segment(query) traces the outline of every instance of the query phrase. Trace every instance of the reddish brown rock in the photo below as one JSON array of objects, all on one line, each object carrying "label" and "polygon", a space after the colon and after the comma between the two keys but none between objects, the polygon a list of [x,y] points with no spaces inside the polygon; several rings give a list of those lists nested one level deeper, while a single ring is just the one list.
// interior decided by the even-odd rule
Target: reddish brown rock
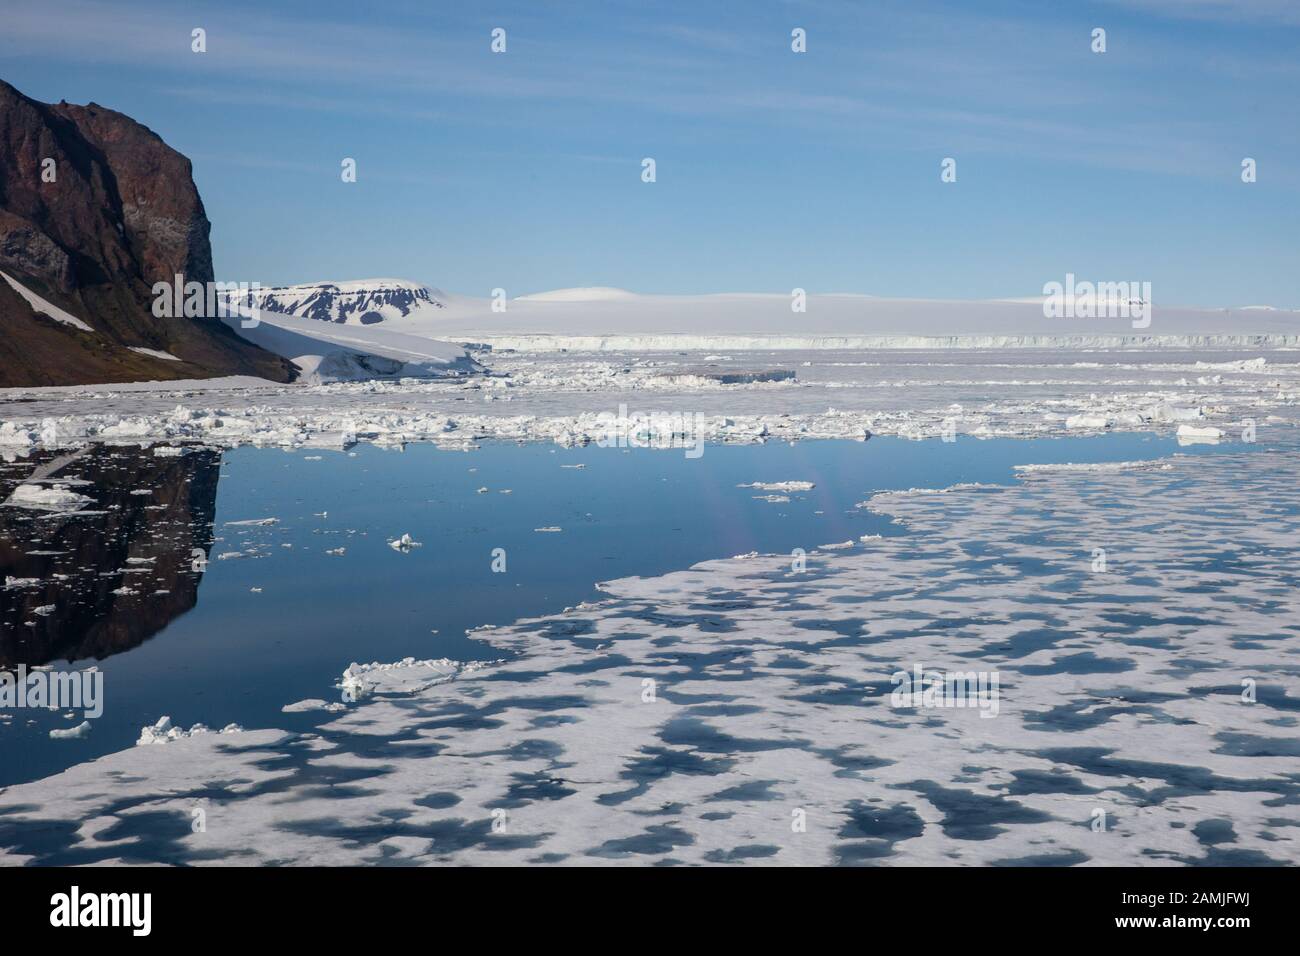
[{"label": "reddish brown rock", "polygon": [[[243,340],[215,319],[157,318],[152,313],[152,284],[183,275],[186,281],[209,282],[214,276],[209,238],[210,226],[187,159],[130,117],[96,105],[41,104],[0,80],[0,269],[36,294],[91,326],[89,333],[36,313],[8,284],[0,280],[0,385],[71,384],[148,379],[169,380],[243,374],[288,382],[295,372],[289,363]],[[167,361],[131,351],[132,347],[166,351],[181,361]],[[43,181],[47,160],[53,160],[55,182]]]}]

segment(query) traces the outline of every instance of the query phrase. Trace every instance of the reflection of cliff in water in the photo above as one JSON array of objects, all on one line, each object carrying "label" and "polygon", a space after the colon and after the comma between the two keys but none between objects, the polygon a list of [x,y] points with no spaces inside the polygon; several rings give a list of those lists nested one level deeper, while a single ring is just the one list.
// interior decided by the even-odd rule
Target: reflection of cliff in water
[{"label": "reflection of cliff in water", "polygon": [[191,566],[197,549],[205,560],[211,543],[221,453],[197,448],[179,456],[158,457],[149,449],[94,446],[77,453],[39,452],[16,463],[0,464],[0,503],[22,482],[35,482],[49,488],[55,480],[94,500],[77,513],[57,514],[0,505],[0,666],[33,665],[61,659],[102,658],[135,647],[195,606],[201,573]]}]

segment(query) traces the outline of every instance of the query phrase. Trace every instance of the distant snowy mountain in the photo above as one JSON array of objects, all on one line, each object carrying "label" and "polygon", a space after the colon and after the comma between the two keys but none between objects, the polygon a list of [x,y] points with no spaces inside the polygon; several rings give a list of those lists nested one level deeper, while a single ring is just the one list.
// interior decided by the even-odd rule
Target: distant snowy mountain
[{"label": "distant snowy mountain", "polygon": [[[484,371],[462,347],[439,339],[419,319],[438,319],[444,308],[442,292],[409,281],[394,279],[371,279],[269,288],[227,296],[240,313],[224,316],[224,321],[241,337],[294,363],[302,380],[310,384],[379,379],[460,377]],[[257,307],[256,322],[251,321],[253,305]]]},{"label": "distant snowy mountain", "polygon": [[444,306],[441,293],[420,284],[398,279],[370,279],[341,282],[324,282],[262,289],[244,296],[238,303],[242,306],[252,306],[251,298],[263,310],[281,314],[341,324],[371,325],[394,319],[434,317]]}]

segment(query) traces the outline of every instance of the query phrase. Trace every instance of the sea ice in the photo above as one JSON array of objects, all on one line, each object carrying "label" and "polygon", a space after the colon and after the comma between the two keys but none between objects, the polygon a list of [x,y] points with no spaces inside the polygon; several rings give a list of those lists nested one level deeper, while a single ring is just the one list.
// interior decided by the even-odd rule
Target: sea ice
[{"label": "sea ice", "polygon": [[52,739],[82,739],[89,735],[92,729],[92,724],[87,719],[77,725],[69,728],[55,728],[50,730],[48,736]]},{"label": "sea ice", "polygon": [[409,533],[404,533],[400,537],[388,542],[389,546],[394,550],[403,553],[408,553],[415,548],[422,547],[421,543],[412,539]]},{"label": "sea ice", "polygon": [[93,502],[92,498],[58,486],[47,487],[35,484],[20,484],[3,504],[7,506],[52,512],[65,512],[78,510]]}]

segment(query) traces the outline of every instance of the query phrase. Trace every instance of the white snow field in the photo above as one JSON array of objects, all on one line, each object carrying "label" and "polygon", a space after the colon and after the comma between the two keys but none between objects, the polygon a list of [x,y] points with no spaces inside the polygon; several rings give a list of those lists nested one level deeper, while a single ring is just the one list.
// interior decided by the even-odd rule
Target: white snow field
[{"label": "white snow field", "polygon": [[776,350],[845,349],[1219,347],[1224,348],[1300,347],[1300,311],[1259,306],[1211,310],[1153,303],[1148,323],[1130,318],[1046,318],[1042,298],[987,300],[896,299],[855,294],[806,294],[803,312],[793,312],[791,293],[727,293],[708,295],[648,295],[602,287],[558,290],[506,299],[503,309],[491,299],[436,293],[443,308],[421,310],[390,320],[390,327],[503,348],[534,351],[673,350]]},{"label": "white snow field", "polygon": [[[447,863],[1102,864],[1145,865],[1300,862],[1296,647],[1300,637],[1300,452],[1290,432],[1284,447],[1202,458],[1174,456],[1163,469],[1030,469],[1018,485],[878,495],[868,505],[906,525],[908,533],[811,554],[801,574],[786,556],[744,556],[658,577],[608,582],[605,600],[476,635],[513,657],[468,669],[445,660],[348,667],[366,693],[312,732],[143,733],[142,745],[0,793],[0,859],[7,863],[94,864],[129,862],[279,864]],[[894,706],[895,672],[996,672],[1000,695],[996,717],[977,709]],[[1096,547],[1110,549],[1107,571],[1091,570]],[[195,807],[206,809],[204,833],[189,826]]]},{"label": "white snow field", "polygon": [[277,313],[268,309],[245,309],[224,317],[223,321],[240,335],[267,350],[291,360],[300,369],[302,383],[317,385],[331,382],[381,379],[454,377],[482,371],[462,347],[421,334],[413,334],[372,326],[353,326]]}]

